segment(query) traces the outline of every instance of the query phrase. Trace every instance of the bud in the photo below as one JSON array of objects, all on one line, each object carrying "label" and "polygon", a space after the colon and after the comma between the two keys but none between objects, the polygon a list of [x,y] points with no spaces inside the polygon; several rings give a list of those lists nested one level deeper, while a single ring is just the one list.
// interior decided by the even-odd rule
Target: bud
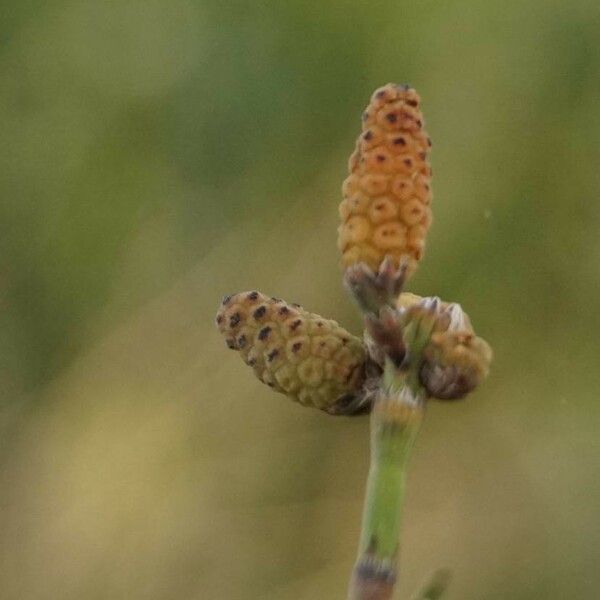
[{"label": "bud", "polygon": [[368,410],[369,406],[364,405],[363,385],[366,377],[366,354],[361,340],[353,336],[333,321],[308,312],[296,304],[288,304],[280,299],[268,297],[256,291],[239,293],[225,298],[217,313],[216,322],[229,348],[239,351],[244,361],[251,366],[259,379],[277,391],[306,406],[314,407],[333,414],[352,414]]},{"label": "bud", "polygon": [[356,148],[349,161],[349,174],[342,187],[344,198],[339,208],[342,223],[338,231],[338,245],[342,253],[342,264],[346,268],[359,262],[367,263],[376,273],[386,254],[399,266],[403,257],[407,262],[408,274],[412,273],[423,254],[426,234],[431,222],[431,191],[430,187],[431,173],[428,157],[431,142],[423,128],[423,117],[419,108],[420,100],[415,90],[406,85],[389,84],[375,91],[363,115],[362,132],[357,141]]},{"label": "bud", "polygon": [[413,320],[434,303],[438,304],[429,342],[423,350],[423,359],[420,369],[420,381],[431,397],[444,400],[462,398],[475,389],[487,376],[492,358],[492,351],[486,341],[476,336],[468,316],[462,309],[459,304],[442,302],[435,298],[421,298],[413,294],[403,293],[398,300],[398,307],[402,315],[402,321],[405,328]]},{"label": "bud", "polygon": [[422,383],[432,397],[443,400],[460,399],[472,391],[487,377],[492,356],[492,351],[487,342],[468,331],[449,331],[434,333],[429,344],[424,352],[424,361],[421,367],[420,376]]}]

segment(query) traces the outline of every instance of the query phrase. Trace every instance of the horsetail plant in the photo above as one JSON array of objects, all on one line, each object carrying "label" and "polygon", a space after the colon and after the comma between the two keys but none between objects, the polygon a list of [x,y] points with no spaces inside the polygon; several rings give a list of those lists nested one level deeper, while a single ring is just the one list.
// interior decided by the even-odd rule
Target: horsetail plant
[{"label": "horsetail plant", "polygon": [[[345,287],[360,309],[366,326],[362,340],[353,336],[335,322],[305,311],[302,307],[252,291],[225,297],[215,319],[229,347],[238,351],[262,382],[305,406],[317,408],[331,415],[371,415],[371,456],[358,556],[349,585],[348,600],[386,600],[392,598],[396,584],[401,510],[404,498],[407,464],[430,399],[453,400],[465,397],[487,376],[492,355],[489,345],[475,334],[470,321],[459,304],[442,302],[438,297],[422,298],[402,290],[423,256],[426,234],[431,223],[431,169],[428,159],[431,142],[424,130],[419,95],[408,85],[389,84],[375,91],[362,117],[362,129],[349,162],[349,175],[343,183],[337,244],[341,252]],[[428,585],[413,598],[421,600],[439,598],[447,583],[447,574],[439,571]]]}]

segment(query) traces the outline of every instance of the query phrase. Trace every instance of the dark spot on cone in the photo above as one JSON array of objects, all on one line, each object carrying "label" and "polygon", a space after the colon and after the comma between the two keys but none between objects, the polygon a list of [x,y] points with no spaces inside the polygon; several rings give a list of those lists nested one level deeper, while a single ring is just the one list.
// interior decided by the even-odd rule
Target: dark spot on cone
[{"label": "dark spot on cone", "polygon": [[259,331],[258,335],[258,339],[262,341],[263,341],[268,338],[269,335],[272,330],[271,326],[266,326]]},{"label": "dark spot on cone", "polygon": [[266,306],[262,305],[255,310],[253,314],[254,319],[258,320],[266,314],[267,310]]}]

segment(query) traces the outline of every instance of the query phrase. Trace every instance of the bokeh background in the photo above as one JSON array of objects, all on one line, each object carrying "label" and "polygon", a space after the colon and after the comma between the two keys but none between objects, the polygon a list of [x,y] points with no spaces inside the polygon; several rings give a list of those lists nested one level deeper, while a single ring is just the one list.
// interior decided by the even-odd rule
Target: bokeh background
[{"label": "bokeh background", "polygon": [[409,81],[420,91],[434,152],[434,220],[426,256],[410,290],[460,301],[497,353],[491,379],[465,403],[432,405],[412,463],[403,533],[402,598],[437,567],[449,567],[455,575],[447,599],[476,600],[595,598],[600,585],[600,444],[598,440],[600,369],[600,4],[595,0],[448,1],[434,2],[139,0],[116,2],[15,0],[0,2],[0,593],[2,600],[306,600],[343,598],[355,555],[368,459],[368,419],[333,419],[292,404],[260,384],[217,334],[212,320],[222,294],[257,288],[336,319],[358,334],[361,321],[341,287],[335,236],[340,188],[362,110],[374,88],[389,81]]}]

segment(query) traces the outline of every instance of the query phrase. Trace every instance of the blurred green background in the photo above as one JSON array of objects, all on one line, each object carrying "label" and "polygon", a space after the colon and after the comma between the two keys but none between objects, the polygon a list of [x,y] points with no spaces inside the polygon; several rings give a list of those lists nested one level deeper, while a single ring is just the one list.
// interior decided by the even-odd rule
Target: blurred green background
[{"label": "blurred green background", "polygon": [[403,599],[432,569],[447,566],[455,573],[448,600],[595,598],[600,584],[600,456],[599,431],[600,343],[600,4],[595,0],[360,2],[143,0],[119,2],[13,0],[0,2],[0,593],[2,600],[228,599],[306,600],[343,598],[355,555],[368,459],[368,419],[333,419],[294,405],[261,385],[224,344],[212,322],[222,294],[256,288],[334,318],[358,334],[361,320],[341,288],[335,232],[341,180],[360,125],[359,115],[374,88],[389,81],[408,81],[420,91],[433,145],[434,221],[425,258],[410,290],[460,301],[497,353],[491,379],[465,403],[431,405],[412,465],[404,526],[401,583]]}]

